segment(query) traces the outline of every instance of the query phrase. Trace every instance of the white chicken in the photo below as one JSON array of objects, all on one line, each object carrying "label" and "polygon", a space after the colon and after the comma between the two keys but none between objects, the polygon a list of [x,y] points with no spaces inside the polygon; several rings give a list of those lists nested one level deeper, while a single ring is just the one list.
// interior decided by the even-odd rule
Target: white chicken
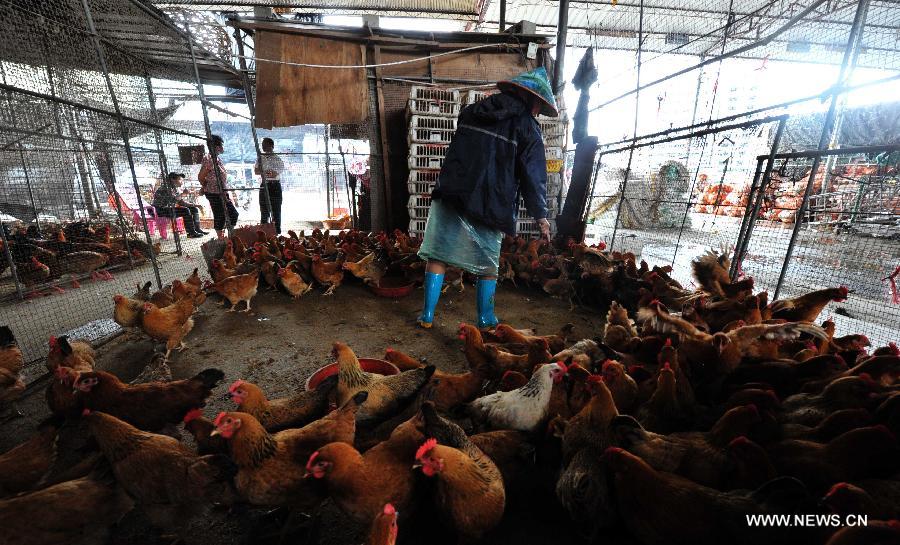
[{"label": "white chicken", "polygon": [[497,429],[509,429],[529,432],[535,429],[546,417],[553,384],[562,380],[566,373],[565,369],[557,363],[540,365],[534,371],[529,381],[522,387],[506,392],[499,392],[476,399],[468,407],[473,417],[484,422]]}]

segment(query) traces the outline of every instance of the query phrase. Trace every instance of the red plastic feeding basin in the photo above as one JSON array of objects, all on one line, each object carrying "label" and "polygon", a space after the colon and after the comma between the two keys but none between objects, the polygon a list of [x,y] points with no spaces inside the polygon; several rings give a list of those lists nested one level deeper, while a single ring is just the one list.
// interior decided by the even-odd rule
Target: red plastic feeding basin
[{"label": "red plastic feeding basin", "polygon": [[380,297],[394,298],[398,298],[406,296],[410,294],[414,288],[414,284],[404,278],[394,277],[387,277],[380,280],[378,286],[374,285],[370,286],[373,292]]},{"label": "red plastic feeding basin", "polygon": [[[359,358],[360,365],[364,371],[384,375],[395,375],[400,373],[399,369],[393,364],[384,360],[368,358]],[[338,373],[339,369],[339,364],[335,362],[322,367],[315,371],[306,381],[306,390],[313,390],[326,378]]]}]

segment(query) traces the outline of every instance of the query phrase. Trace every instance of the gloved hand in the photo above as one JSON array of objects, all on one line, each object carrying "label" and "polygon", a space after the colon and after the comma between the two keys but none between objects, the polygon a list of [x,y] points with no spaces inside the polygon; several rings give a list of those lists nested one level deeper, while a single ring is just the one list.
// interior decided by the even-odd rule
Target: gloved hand
[{"label": "gloved hand", "polygon": [[538,223],[541,233],[541,238],[547,242],[551,241],[550,240],[550,225],[549,221],[545,218],[538,219]]}]

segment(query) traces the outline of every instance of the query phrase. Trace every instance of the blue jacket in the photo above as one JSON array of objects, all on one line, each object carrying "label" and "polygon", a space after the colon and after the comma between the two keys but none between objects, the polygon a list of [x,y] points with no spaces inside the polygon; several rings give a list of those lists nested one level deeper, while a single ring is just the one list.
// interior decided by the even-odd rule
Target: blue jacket
[{"label": "blue jacket", "polygon": [[457,130],[451,143],[432,197],[452,206],[469,220],[514,235],[516,219],[517,197],[521,194],[530,215],[536,219],[547,218],[546,193],[547,176],[545,152],[538,122],[530,114],[524,101],[513,95],[498,93],[463,109],[457,121]]}]

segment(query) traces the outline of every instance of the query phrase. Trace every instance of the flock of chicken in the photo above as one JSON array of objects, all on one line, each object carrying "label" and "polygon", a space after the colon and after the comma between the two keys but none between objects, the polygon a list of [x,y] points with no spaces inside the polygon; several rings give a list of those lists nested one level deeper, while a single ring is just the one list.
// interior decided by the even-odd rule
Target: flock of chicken
[{"label": "flock of chicken", "polygon": [[[10,254],[14,263],[18,280],[29,290],[28,298],[46,294],[36,288],[68,276],[71,288],[80,288],[79,278],[88,274],[93,280],[109,280],[113,278],[108,269],[120,265],[146,263],[153,250],[144,242],[135,238],[124,239],[110,223],[95,228],[82,220],[61,226],[53,226],[41,233],[33,226],[18,229],[8,236]],[[0,260],[0,274],[11,265],[4,255]],[[66,290],[55,282],[47,293],[61,293]],[[5,252],[4,243],[0,240],[0,252]]]},{"label": "flock of chicken", "polygon": [[[460,323],[461,350],[470,370],[451,374],[389,347],[383,356],[402,372],[385,376],[366,372],[347,343],[332,343],[338,372],[306,391],[271,400],[260,386],[237,379],[226,388],[235,410],[206,416],[201,408],[226,375],[210,368],[185,381],[149,374],[133,385],[95,367],[91,346],[65,337],[51,340],[47,402],[52,414],[28,440],[0,457],[0,525],[16,544],[68,544],[101,537],[130,509],[140,509],[159,531],[188,539],[189,524],[215,506],[277,508],[290,512],[285,531],[297,529],[297,513],[318,514],[327,503],[340,511],[342,524],[356,532],[348,543],[497,542],[496,529],[505,516],[527,505],[562,505],[572,522],[552,522],[554,508],[547,507],[548,524],[575,524],[590,542],[657,544],[785,543],[884,544],[900,542],[900,389],[900,352],[894,344],[872,350],[865,335],[834,336],[834,323],[815,324],[826,304],[849,297],[843,286],[769,303],[765,293],[754,294],[752,278],[731,282],[727,258],[711,252],[692,263],[698,291],[685,290],[662,268],[636,263],[635,257],[570,242],[562,247],[510,239],[502,247],[504,278],[541,286],[547,293],[609,307],[604,331],[589,339],[574,339],[571,323],[552,336],[503,324],[488,332]],[[347,270],[369,284],[394,273],[413,278],[422,271],[410,238],[349,232],[259,240],[248,248],[235,238],[210,270],[214,281],[204,286],[197,272],[155,294],[144,285],[134,297],[115,296],[115,319],[179,350],[192,326],[191,313],[214,291],[233,307],[243,300],[248,308],[260,281],[299,297],[315,283],[333,293]],[[868,516],[868,526],[753,526],[749,515]],[[0,368],[21,355],[9,330],[1,332]],[[192,446],[178,440],[181,424],[194,440]],[[307,525],[306,542],[315,543],[317,524]]]}]

